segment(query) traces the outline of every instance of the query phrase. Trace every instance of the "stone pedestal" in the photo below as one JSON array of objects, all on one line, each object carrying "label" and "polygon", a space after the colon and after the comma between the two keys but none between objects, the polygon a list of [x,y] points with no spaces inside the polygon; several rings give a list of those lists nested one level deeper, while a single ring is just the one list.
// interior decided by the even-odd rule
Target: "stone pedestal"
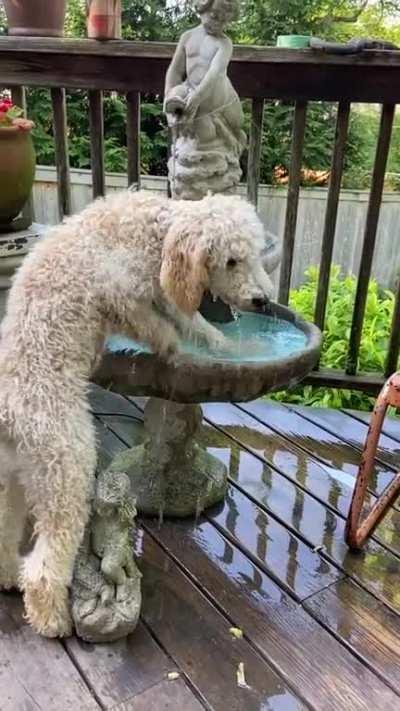
[{"label": "stone pedestal", "polygon": [[151,397],[145,408],[145,438],[143,444],[118,454],[105,474],[109,474],[113,471],[122,471],[128,474],[135,497],[138,511],[146,515],[162,517],[182,517],[198,515],[205,509],[223,500],[227,489],[227,471],[225,466],[194,440],[202,422],[202,412],[200,405],[184,405]]}]

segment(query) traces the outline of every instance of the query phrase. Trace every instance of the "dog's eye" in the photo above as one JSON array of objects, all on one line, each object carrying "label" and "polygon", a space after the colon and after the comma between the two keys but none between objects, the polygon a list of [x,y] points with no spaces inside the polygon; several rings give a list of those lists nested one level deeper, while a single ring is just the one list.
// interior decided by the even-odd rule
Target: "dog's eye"
[{"label": "dog's eye", "polygon": [[230,269],[234,268],[237,264],[237,260],[233,258],[230,258],[227,262],[227,268]]}]

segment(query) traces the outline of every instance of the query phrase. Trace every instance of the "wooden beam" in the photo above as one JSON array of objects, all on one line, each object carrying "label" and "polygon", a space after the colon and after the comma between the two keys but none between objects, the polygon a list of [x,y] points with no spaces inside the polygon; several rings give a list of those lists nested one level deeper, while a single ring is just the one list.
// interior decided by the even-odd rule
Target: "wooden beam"
[{"label": "wooden beam", "polygon": [[[85,39],[0,37],[0,74],[4,85],[17,85],[83,88],[126,92],[133,91],[162,93],[165,73],[176,45],[165,43],[118,41],[98,42]],[[306,101],[311,100],[344,100],[386,103],[400,103],[400,52],[367,52],[355,57],[322,54],[309,50],[289,50],[280,48],[236,47],[229,69],[230,76],[241,97]]]}]

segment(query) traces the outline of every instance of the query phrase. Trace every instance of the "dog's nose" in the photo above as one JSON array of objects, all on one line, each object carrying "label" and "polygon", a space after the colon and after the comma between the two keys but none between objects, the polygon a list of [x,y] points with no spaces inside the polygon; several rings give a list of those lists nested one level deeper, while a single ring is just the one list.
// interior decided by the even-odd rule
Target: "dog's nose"
[{"label": "dog's nose", "polygon": [[267,298],[258,297],[254,297],[252,300],[252,305],[257,309],[262,310],[266,308],[268,306],[269,302]]}]

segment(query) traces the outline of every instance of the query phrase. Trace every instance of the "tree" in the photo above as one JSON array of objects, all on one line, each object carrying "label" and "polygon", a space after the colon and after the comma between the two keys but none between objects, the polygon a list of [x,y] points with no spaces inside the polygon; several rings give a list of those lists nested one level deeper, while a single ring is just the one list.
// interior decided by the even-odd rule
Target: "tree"
[{"label": "tree", "polygon": [[374,29],[379,33],[386,30],[386,21],[400,12],[400,0],[380,0],[378,4],[373,0],[248,0],[244,3],[241,19],[235,29],[234,37],[237,42],[264,44],[275,43],[277,36],[281,34],[301,34],[319,36],[326,39],[339,39],[354,35],[355,27],[367,13],[374,15],[376,19],[380,18]]}]

